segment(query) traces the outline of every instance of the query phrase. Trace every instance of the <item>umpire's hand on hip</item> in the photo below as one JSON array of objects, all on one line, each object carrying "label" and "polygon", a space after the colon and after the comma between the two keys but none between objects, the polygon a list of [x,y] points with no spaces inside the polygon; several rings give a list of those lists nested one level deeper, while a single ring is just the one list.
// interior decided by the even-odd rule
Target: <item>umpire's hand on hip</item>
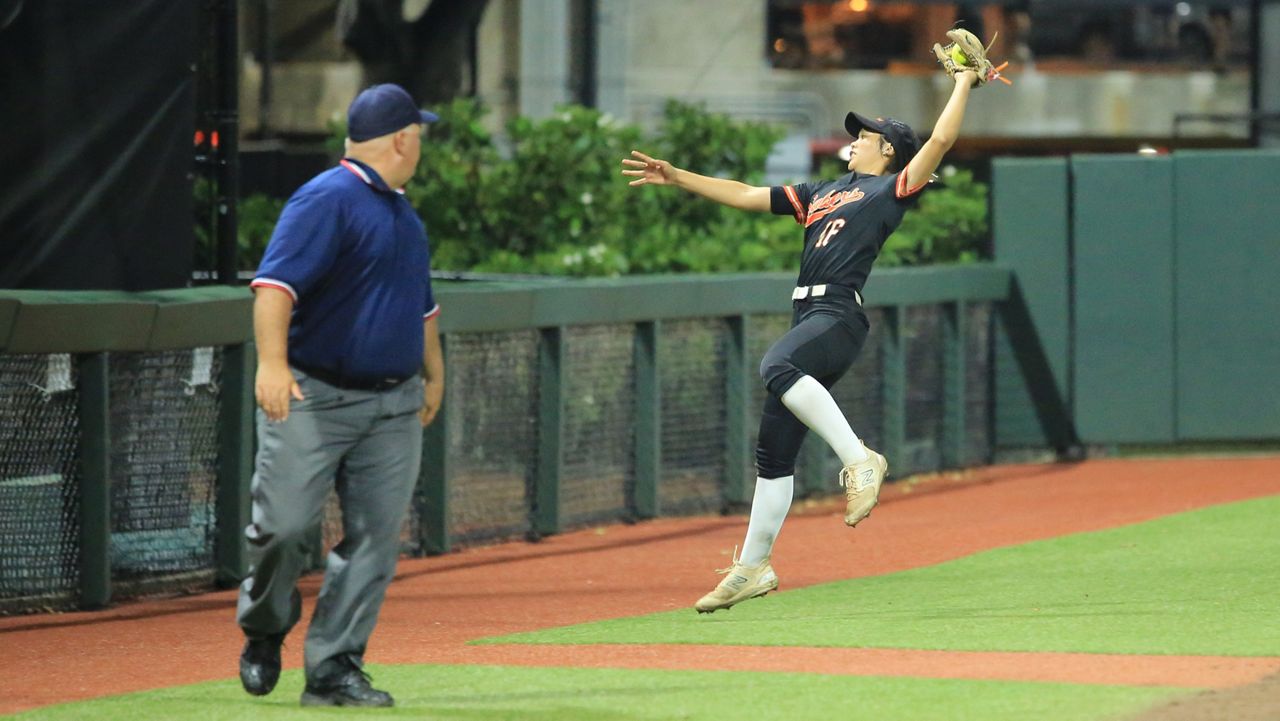
[{"label": "umpire's hand on hip", "polygon": [[286,420],[289,414],[290,398],[302,401],[304,397],[298,384],[287,364],[259,364],[256,375],[255,390],[256,401],[263,410],[269,421],[278,422]]},{"label": "umpire's hand on hip", "polygon": [[424,402],[419,414],[421,424],[424,428],[433,422],[442,404],[444,389],[444,384],[442,380],[426,379],[424,383]]}]

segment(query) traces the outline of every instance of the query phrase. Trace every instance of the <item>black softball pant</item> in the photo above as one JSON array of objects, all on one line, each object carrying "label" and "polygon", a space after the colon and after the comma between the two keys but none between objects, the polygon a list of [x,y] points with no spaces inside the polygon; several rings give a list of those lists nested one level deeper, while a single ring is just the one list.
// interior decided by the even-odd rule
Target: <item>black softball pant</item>
[{"label": "black softball pant", "polygon": [[866,340],[870,325],[860,308],[853,312],[837,312],[806,302],[797,303],[791,329],[774,343],[765,354],[760,365],[760,373],[768,392],[763,409],[756,449],[757,474],[763,478],[778,478],[794,474],[795,463],[802,442],[809,429],[790,412],[780,399],[804,374],[811,376],[829,390],[850,368]]}]

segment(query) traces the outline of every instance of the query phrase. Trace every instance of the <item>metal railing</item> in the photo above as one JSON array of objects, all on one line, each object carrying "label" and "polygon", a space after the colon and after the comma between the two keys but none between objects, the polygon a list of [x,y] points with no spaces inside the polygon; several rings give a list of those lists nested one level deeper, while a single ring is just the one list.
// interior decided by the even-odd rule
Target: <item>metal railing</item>
[{"label": "metal railing", "polygon": [[[403,543],[407,553],[440,553],[501,537],[538,537],[591,523],[729,508],[750,501],[754,426],[762,393],[756,369],[759,353],[788,323],[792,274],[744,274],[694,277],[649,277],[545,283],[468,282],[439,286],[448,380],[444,409],[425,435],[423,469]],[[102,606],[115,598],[182,585],[233,585],[248,571],[242,532],[248,522],[254,422],[251,296],[246,288],[209,287],[160,294],[0,292],[0,390],[34,419],[0,434],[0,509],[25,509],[35,517],[63,517],[64,549],[50,562],[22,535],[34,533],[18,510],[0,528],[10,566],[0,565],[0,611]],[[858,432],[921,471],[989,461],[990,354],[990,309],[1009,295],[1011,273],[997,266],[972,266],[879,271],[865,290],[873,337],[848,386],[836,385],[837,398],[865,398]],[[832,492],[826,447],[807,442],[797,471],[800,492]],[[319,546],[333,545],[342,529],[328,512]],[[175,564],[172,543],[194,547]],[[11,566],[22,552],[33,556],[25,567]]]}]

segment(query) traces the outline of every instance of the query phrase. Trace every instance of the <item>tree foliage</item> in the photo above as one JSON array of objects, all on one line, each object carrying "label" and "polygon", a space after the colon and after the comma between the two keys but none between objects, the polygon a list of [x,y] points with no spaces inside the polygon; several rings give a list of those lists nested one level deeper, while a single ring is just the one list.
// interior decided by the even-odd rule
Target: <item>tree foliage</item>
[{"label": "tree foliage", "polygon": [[[761,184],[767,158],[783,132],[767,124],[740,121],[677,101],[667,102],[659,130],[650,134],[593,109],[569,105],[547,119],[516,118],[507,125],[504,138],[495,138],[483,123],[485,108],[473,99],[459,99],[437,109],[442,119],[430,127],[417,171],[405,192],[426,223],[433,246],[433,267],[440,270],[582,276],[658,273],[788,270],[797,267],[804,235],[791,217],[741,212],[668,187],[629,187],[619,161],[636,148],[699,173]],[[879,262],[885,266],[976,260],[987,233],[986,188],[965,171],[955,171],[924,196],[885,245]],[[250,216],[242,212],[241,233],[253,247],[269,238],[269,229],[245,226]],[[242,256],[256,264],[262,249],[242,248]],[[844,171],[835,166],[823,169],[834,175]],[[343,128],[334,128],[339,148]]]}]

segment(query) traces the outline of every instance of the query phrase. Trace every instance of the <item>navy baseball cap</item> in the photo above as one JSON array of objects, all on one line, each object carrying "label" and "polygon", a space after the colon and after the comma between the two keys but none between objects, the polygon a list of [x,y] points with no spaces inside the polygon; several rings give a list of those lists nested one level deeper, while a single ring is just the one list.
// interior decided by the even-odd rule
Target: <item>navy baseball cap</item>
[{"label": "navy baseball cap", "polygon": [[439,119],[436,114],[419,109],[407,91],[398,85],[387,83],[372,86],[360,92],[348,108],[348,136],[352,141],[361,142],[397,131],[410,125],[432,123]]},{"label": "navy baseball cap", "polygon": [[902,170],[919,151],[922,144],[918,136],[912,128],[901,121],[891,118],[878,118],[872,119],[850,111],[845,118],[845,129],[855,138],[862,129],[883,135],[893,147],[895,151],[894,170]]}]

